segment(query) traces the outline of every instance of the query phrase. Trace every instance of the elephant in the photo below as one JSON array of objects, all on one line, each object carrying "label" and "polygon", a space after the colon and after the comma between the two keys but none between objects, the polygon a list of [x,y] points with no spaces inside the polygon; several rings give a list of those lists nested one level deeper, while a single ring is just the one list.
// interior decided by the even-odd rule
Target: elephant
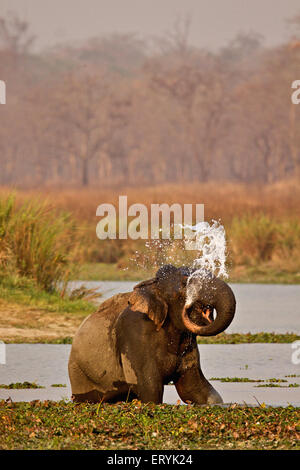
[{"label": "elephant", "polygon": [[225,330],[233,320],[236,307],[235,297],[230,287],[221,279],[208,272],[200,274],[191,268],[166,265],[158,270],[155,276],[136,285],[132,292],[118,294],[103,302],[98,309],[84,320],[74,337],[68,365],[73,401],[90,403],[127,401],[135,398],[143,402],[162,403],[164,386],[172,380],[179,395],[185,403],[202,404],[212,404],[223,403],[222,398],[205,377],[201,370],[199,353],[196,339],[196,335],[209,336],[215,335]]}]

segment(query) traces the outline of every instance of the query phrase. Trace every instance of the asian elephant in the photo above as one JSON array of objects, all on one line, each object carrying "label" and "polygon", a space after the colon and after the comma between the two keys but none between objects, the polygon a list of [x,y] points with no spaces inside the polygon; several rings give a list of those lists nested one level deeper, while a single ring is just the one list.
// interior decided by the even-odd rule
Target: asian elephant
[{"label": "asian elephant", "polygon": [[204,275],[185,267],[177,268],[172,265],[166,265],[159,269],[154,278],[141,282],[134,287],[133,292],[118,294],[103,302],[98,310],[86,318],[75,335],[69,360],[69,374],[72,390],[72,399],[77,402],[97,402],[104,401],[113,402],[137,398],[143,402],[162,403],[164,385],[173,381],[179,395],[183,401],[198,404],[207,404],[222,403],[221,397],[204,376],[201,370],[196,335],[208,336],[215,335],[225,330],[233,320],[236,304],[234,295],[231,289],[225,282],[209,273]]}]

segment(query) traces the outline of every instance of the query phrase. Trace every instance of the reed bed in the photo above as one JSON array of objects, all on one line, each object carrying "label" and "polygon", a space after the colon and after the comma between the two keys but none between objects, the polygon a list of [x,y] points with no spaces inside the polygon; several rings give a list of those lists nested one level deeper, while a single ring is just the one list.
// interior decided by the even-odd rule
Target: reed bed
[{"label": "reed bed", "polygon": [[167,246],[162,250],[145,250],[145,240],[98,240],[95,231],[98,220],[96,213],[97,206],[102,203],[112,203],[118,208],[118,195],[128,195],[128,207],[134,203],[143,203],[150,209],[151,204],[156,203],[205,204],[205,220],[218,220],[225,226],[228,243],[228,267],[245,267],[271,269],[294,273],[300,273],[300,185],[295,181],[275,183],[269,186],[213,183],[186,185],[165,185],[141,188],[92,188],[84,190],[49,188],[29,190],[16,190],[13,200],[9,189],[1,188],[0,193],[0,264],[6,265],[8,257],[19,274],[32,277],[41,285],[46,288],[66,278],[70,272],[72,261],[76,261],[77,265],[85,263],[115,263],[121,268],[131,268],[138,261],[139,266],[156,266],[173,257],[181,262],[183,254]]},{"label": "reed bed", "polygon": [[55,289],[58,283],[66,280],[71,268],[73,258],[75,254],[73,240],[77,236],[75,223],[67,212],[53,208],[43,200],[30,198],[22,201],[22,203],[16,204],[16,197],[13,193],[0,198],[0,256],[1,276],[15,275],[34,280],[38,286],[48,291]]},{"label": "reed bed", "polygon": [[[82,221],[96,220],[96,207],[102,203],[111,203],[117,206],[119,195],[128,195],[128,206],[134,203],[143,203],[149,208],[150,204],[155,203],[205,204],[205,220],[216,219],[226,223],[234,217],[247,214],[263,213],[275,218],[300,217],[300,183],[296,180],[290,180],[267,185],[247,185],[235,183],[225,183],[219,182],[184,184],[167,184],[156,186],[142,187],[133,187],[119,186],[107,188],[101,185],[97,188],[90,188],[84,189],[80,188],[68,189],[56,187],[42,188],[27,190],[16,190],[20,204],[25,199],[39,197],[46,200],[53,206],[68,211]],[[0,192],[0,197],[11,193],[11,188],[1,187]]]}]

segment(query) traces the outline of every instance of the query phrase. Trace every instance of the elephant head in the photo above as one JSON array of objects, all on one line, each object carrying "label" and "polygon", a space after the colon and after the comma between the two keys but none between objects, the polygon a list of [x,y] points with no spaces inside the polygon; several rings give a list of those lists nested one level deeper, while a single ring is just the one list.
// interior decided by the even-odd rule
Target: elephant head
[{"label": "elephant head", "polygon": [[[215,335],[225,330],[233,320],[236,304],[234,295],[230,287],[220,279],[207,272],[200,272],[185,267],[177,268],[172,265],[166,265],[159,269],[154,278],[142,282],[135,286],[134,290],[129,299],[130,310],[143,312],[155,323],[157,331],[161,328],[168,318],[178,330],[187,330],[197,335],[206,336]],[[214,318],[214,309],[216,313]]]}]

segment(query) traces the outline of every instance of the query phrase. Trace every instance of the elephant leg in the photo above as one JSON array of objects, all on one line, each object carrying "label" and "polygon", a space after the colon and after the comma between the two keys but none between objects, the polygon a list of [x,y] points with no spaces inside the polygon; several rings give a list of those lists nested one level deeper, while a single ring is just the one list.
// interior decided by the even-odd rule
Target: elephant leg
[{"label": "elephant leg", "polygon": [[178,393],[181,399],[185,402],[189,401],[196,404],[212,404],[223,403],[221,396],[219,394],[204,376],[201,370],[197,368],[191,368],[183,372],[178,379],[174,382]]},{"label": "elephant leg", "polygon": [[69,373],[72,389],[72,400],[77,403],[85,402],[94,403],[105,402],[114,403],[119,401],[132,400],[135,396],[125,382],[116,383],[116,389],[105,392],[98,390],[97,384],[92,382],[74,361],[69,363]]},{"label": "elephant leg", "polygon": [[96,384],[93,383],[80,368],[75,360],[71,357],[68,366],[70,382],[71,382],[72,393],[72,397],[73,401],[78,403],[83,402],[97,403],[103,400],[103,394],[97,390]]},{"label": "elephant leg", "polygon": [[163,393],[163,382],[157,371],[157,367],[154,361],[148,361],[146,365],[143,359],[132,349],[128,347],[127,353],[121,353],[121,360],[123,372],[125,379],[130,388],[140,401],[145,402],[153,402],[157,404],[162,403]]},{"label": "elephant leg", "polygon": [[211,404],[224,403],[218,392],[214,388],[205,377],[200,366],[200,358],[198,348],[195,341],[193,348],[183,356],[177,372],[177,376],[174,381],[178,393],[183,401],[190,401],[196,404]]},{"label": "elephant leg", "polygon": [[145,403],[152,402],[156,404],[160,404],[162,403],[163,395],[163,385],[161,382],[157,381],[153,381],[153,379],[151,379],[151,383],[147,382],[147,381],[146,377],[143,377],[139,382],[136,389],[137,391],[137,395],[139,400]]}]

